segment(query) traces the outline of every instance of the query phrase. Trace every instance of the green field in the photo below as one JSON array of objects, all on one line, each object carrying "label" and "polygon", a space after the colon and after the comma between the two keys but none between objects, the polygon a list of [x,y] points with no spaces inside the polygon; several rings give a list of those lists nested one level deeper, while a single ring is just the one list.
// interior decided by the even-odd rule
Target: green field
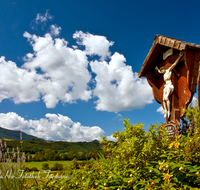
[{"label": "green field", "polygon": [[63,167],[65,170],[66,166],[72,161],[46,161],[42,162],[25,162],[25,166],[29,168],[37,167],[39,169],[37,170],[42,170],[42,164],[44,163],[48,163],[50,168],[57,162],[57,163],[62,164],[63,164]]}]

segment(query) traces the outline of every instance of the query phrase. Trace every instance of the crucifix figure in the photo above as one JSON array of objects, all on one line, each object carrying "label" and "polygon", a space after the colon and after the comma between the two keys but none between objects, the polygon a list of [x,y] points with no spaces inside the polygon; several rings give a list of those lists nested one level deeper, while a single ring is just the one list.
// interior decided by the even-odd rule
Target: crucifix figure
[{"label": "crucifix figure", "polygon": [[160,69],[157,67],[154,68],[160,73],[163,74],[164,81],[165,83],[163,93],[163,104],[165,112],[164,116],[165,118],[169,118],[171,113],[170,108],[170,103],[169,96],[173,93],[174,89],[174,87],[172,83],[171,77],[172,75],[172,71],[174,68],[176,66],[183,55],[183,52],[180,52],[179,56],[175,62],[171,65],[172,66],[168,68],[165,66],[161,67]]},{"label": "crucifix figure", "polygon": [[180,134],[180,124],[179,119],[183,117],[185,113],[184,111],[188,106],[191,102],[194,94],[196,92],[197,80],[199,72],[200,52],[200,45],[195,44],[182,41],[178,39],[168,37],[160,35],[157,35],[155,38],[151,48],[145,59],[138,75],[140,77],[146,77],[147,81],[151,87],[153,95],[155,99],[158,103],[162,105],[165,112],[166,124],[165,128],[168,133],[168,136],[172,137],[176,134]]}]

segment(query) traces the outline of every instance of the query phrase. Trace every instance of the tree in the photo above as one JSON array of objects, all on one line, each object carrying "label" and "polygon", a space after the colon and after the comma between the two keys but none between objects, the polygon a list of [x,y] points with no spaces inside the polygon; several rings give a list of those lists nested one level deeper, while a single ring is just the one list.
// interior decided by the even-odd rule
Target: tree
[{"label": "tree", "polygon": [[50,149],[46,149],[45,152],[45,156],[46,160],[53,160],[54,156],[55,156],[55,152],[54,151]]}]

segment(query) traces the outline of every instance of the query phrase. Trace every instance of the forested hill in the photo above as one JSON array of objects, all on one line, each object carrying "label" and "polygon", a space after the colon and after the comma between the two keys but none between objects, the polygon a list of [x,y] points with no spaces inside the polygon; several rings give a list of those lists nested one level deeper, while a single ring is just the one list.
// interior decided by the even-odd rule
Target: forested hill
[{"label": "forested hill", "polygon": [[[7,139],[16,140],[20,140],[20,131],[10,130],[0,127],[0,139]],[[27,140],[38,139],[40,138],[31,135],[25,134],[27,133],[22,132],[22,136],[23,140]]]},{"label": "forested hill", "polygon": [[100,141],[94,140],[90,142],[76,142],[56,141],[46,141],[44,140],[31,135],[25,134],[27,133],[22,132],[22,139],[23,143],[21,145],[20,142],[20,131],[18,131],[8,130],[0,127],[0,139],[5,139],[7,142],[7,146],[11,148],[15,148],[18,147],[23,151],[27,153],[34,154],[38,152],[42,151],[46,149],[51,149],[55,151],[55,152],[59,152],[62,153],[71,151],[78,152],[88,152],[86,151],[92,152],[94,147],[96,152],[97,151],[101,151],[101,146],[99,142]]},{"label": "forested hill", "polygon": [[53,141],[47,142],[49,141],[44,141],[36,139],[31,139],[33,140],[24,140],[22,144],[20,144],[20,140],[11,140],[7,141],[7,146],[13,148],[19,147],[21,150],[27,153],[34,154],[37,152],[44,151],[45,149],[49,149],[54,150],[57,154],[57,152],[62,153],[73,151],[76,152],[92,152],[94,147],[95,153],[96,151],[100,151],[102,150],[101,147],[102,145],[96,140],[94,140],[90,142],[75,142],[57,141]]}]

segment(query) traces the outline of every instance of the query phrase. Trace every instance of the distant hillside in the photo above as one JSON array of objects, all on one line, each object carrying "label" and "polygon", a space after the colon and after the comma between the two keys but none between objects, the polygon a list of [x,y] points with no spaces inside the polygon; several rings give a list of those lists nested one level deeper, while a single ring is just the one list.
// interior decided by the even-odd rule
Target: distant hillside
[{"label": "distant hillside", "polygon": [[[54,150],[57,154],[57,152],[62,153],[73,151],[76,152],[85,152],[90,151],[88,152],[93,152],[93,147],[95,150],[96,151],[102,151],[101,147],[103,145],[98,142],[100,141],[94,140],[90,142],[76,142],[58,141],[53,141],[47,142],[49,141],[44,141],[37,139],[33,139],[31,140],[23,140],[23,145],[22,143],[23,149],[23,151],[27,153],[34,154],[37,152],[44,151],[42,150],[49,149]],[[8,141],[7,142],[7,146],[12,148],[21,147],[20,142],[20,140],[10,140]]]},{"label": "distant hillside", "polygon": [[[20,131],[10,130],[0,127],[0,139],[7,139],[16,140],[20,140]],[[23,140],[27,140],[38,139],[40,138],[31,135],[25,134],[27,133],[22,132],[22,136]]]},{"label": "distant hillside", "polygon": [[[22,132],[23,147],[23,151],[27,153],[34,154],[38,152],[42,151],[46,149],[51,149],[57,152],[63,153],[72,151],[77,152],[88,152],[86,151],[92,152],[94,147],[96,152],[97,151],[102,151],[101,147],[103,146],[96,140],[94,140],[90,142],[77,142],[57,141],[46,141],[43,139],[41,139],[31,135],[27,135],[26,133]],[[0,127],[0,139],[6,139],[8,147],[12,147],[16,148],[17,147],[21,147],[20,140],[20,131],[17,131],[5,129]]]}]

